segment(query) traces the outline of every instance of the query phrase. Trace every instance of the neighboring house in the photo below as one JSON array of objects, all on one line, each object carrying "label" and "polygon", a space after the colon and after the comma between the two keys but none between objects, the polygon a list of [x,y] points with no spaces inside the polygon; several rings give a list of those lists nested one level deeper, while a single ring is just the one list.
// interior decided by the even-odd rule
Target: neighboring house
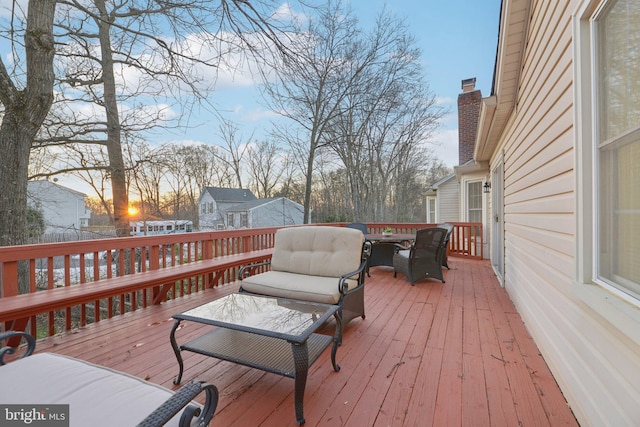
[{"label": "neighboring house", "polygon": [[303,206],[284,197],[276,198],[257,199],[250,190],[238,189],[229,189],[213,187],[206,187],[199,199],[199,218],[200,230],[213,229],[232,229],[266,227],[303,224],[304,212]]},{"label": "neighboring house", "polygon": [[228,209],[237,205],[237,204],[256,200],[255,196],[250,190],[242,189],[234,189],[214,187],[205,187],[198,200],[199,210],[199,230],[216,229],[225,229],[225,221],[224,212]]},{"label": "neighboring house", "polygon": [[87,227],[90,216],[90,210],[86,207],[85,202],[86,194],[67,188],[50,181],[42,180],[36,181],[29,181],[27,192],[29,205],[42,212],[45,224],[45,234],[64,233],[71,231],[77,231],[82,228]]},{"label": "neighboring house", "polygon": [[225,224],[227,228],[249,228],[296,225],[303,224],[304,214],[304,207],[284,197],[274,198],[258,199],[248,202],[242,203],[230,208],[225,211]]},{"label": "neighboring house", "polygon": [[432,185],[432,190],[427,195],[427,214],[426,221],[429,223],[455,222],[460,221],[460,214],[459,183],[455,174],[451,174]]},{"label": "neighboring house", "polygon": [[640,184],[640,3],[636,0],[563,0],[553,1],[503,0],[492,94],[483,99],[473,157],[491,186],[485,220],[491,240],[490,256],[493,267],[553,373],[581,426],[637,426],[640,422]]}]

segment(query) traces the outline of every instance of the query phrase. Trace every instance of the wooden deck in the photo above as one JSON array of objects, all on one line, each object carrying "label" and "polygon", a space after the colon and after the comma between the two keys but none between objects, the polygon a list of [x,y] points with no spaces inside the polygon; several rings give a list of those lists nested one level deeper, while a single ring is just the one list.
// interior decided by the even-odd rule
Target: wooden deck
[{"label": "wooden deck", "polygon": [[[506,293],[499,285],[488,262],[450,258],[445,284],[432,280],[419,281],[413,288],[404,277],[393,278],[392,270],[385,267],[371,268],[371,277],[365,281],[366,320],[354,319],[345,329],[343,344],[338,351],[337,358],[342,370],[333,372],[328,349],[310,369],[306,388],[304,411],[307,426],[555,426],[578,425],[549,370]],[[124,371],[173,389],[172,379],[177,374],[177,363],[169,343],[171,315],[236,290],[238,286],[231,284],[108,320],[68,333],[39,341],[36,350],[65,354]],[[190,353],[185,353],[184,382],[197,378],[216,384],[220,391],[220,401],[211,426],[295,426],[292,379]],[[177,335],[180,342],[196,336],[207,327],[186,322]]]}]

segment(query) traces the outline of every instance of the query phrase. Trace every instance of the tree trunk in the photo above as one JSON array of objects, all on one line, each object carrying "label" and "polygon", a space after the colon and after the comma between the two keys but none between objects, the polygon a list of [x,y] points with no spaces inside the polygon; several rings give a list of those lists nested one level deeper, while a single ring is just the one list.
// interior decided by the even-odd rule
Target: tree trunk
[{"label": "tree trunk", "polygon": [[114,209],[113,218],[117,237],[123,237],[129,236],[128,198],[126,183],[125,166],[121,146],[121,126],[119,118],[113,60],[111,46],[110,30],[111,26],[111,18],[108,14],[103,0],[95,0],[101,19],[98,23],[101,52],[101,61],[104,90],[104,102],[107,124],[107,149],[111,179]]},{"label": "tree trunk", "polygon": [[26,86],[24,90],[17,90],[5,69],[4,64],[0,62],[0,101],[5,108],[0,130],[0,246],[25,244],[27,233],[26,213],[27,205],[27,187],[28,169],[31,146],[52,104],[54,79],[53,60],[55,54],[53,39],[53,25],[56,0],[31,0],[28,5],[27,26],[24,40],[27,72]]}]

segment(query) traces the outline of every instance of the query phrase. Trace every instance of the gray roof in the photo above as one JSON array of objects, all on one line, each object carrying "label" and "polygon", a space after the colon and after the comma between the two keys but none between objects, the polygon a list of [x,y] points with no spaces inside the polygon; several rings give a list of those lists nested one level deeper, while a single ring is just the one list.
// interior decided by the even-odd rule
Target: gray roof
[{"label": "gray roof", "polygon": [[255,196],[250,190],[246,189],[218,188],[220,187],[205,187],[204,192],[208,192],[216,202],[244,202],[256,200]]},{"label": "gray roof", "polygon": [[257,199],[243,203],[235,205],[227,209],[227,211],[238,210],[243,210],[241,211],[249,210],[251,209],[268,203],[276,199],[272,198],[265,198],[261,199]]},{"label": "gray roof", "polygon": [[272,198],[264,198],[253,200],[248,202],[242,203],[232,206],[225,210],[225,212],[236,211],[248,211],[254,208],[271,203],[276,201],[281,200],[295,206],[303,206],[284,197],[274,197]]},{"label": "gray roof", "polygon": [[50,191],[51,187],[56,187],[62,190],[75,195],[75,196],[83,198],[88,197],[85,193],[69,188],[47,180],[35,180],[33,181],[28,181],[28,192],[43,192]]}]

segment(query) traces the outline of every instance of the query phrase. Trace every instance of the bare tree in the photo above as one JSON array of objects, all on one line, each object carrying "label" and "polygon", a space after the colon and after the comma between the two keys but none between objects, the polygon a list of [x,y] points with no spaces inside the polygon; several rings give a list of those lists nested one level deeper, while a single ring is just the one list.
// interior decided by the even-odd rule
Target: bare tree
[{"label": "bare tree", "polygon": [[[246,50],[261,55],[267,42],[283,53],[287,48],[279,38],[286,33],[276,27],[271,0],[210,2],[205,0],[170,2],[163,0],[133,0],[126,2],[63,0],[29,0],[26,13],[19,7],[24,3],[13,0],[12,18],[2,22],[6,27],[0,29],[0,36],[10,40],[15,65],[11,71],[0,61],[0,102],[3,112],[0,134],[0,152],[4,161],[0,170],[0,185],[3,191],[0,206],[0,244],[20,244],[25,234],[26,186],[30,151],[40,131],[37,147],[71,144],[90,144],[105,150],[107,162],[99,166],[107,169],[113,196],[113,216],[119,236],[128,234],[127,215],[128,199],[125,164],[121,146],[129,133],[138,133],[166,123],[165,111],[170,108],[171,103],[153,113],[148,107],[150,98],[155,105],[161,95],[166,99],[175,99],[187,116],[191,106],[210,105],[204,96],[213,83],[210,78],[231,52]],[[60,105],[50,117],[47,126],[42,126],[52,105],[55,76],[59,78],[56,91]],[[62,171],[38,169],[37,173],[53,175]],[[185,99],[192,99],[192,104],[182,105]],[[55,68],[54,56],[60,58]]]},{"label": "bare tree", "polygon": [[286,166],[281,155],[279,146],[274,141],[265,141],[250,146],[247,155],[247,161],[249,173],[255,185],[256,196],[260,198],[267,198],[272,197],[275,189],[280,183],[280,179],[284,171]]},{"label": "bare tree", "polygon": [[163,217],[161,201],[161,188],[164,182],[167,172],[164,161],[170,151],[167,146],[162,146],[154,148],[144,141],[135,141],[124,146],[124,150],[127,173],[127,181],[130,187],[134,187],[140,199],[139,204],[140,218],[153,217]]},{"label": "bare tree", "polygon": [[[267,102],[273,110],[279,112],[291,121],[287,129],[278,128],[278,136],[289,143],[305,162],[303,169],[306,180],[305,201],[305,219],[309,214],[316,156],[326,148],[334,150],[348,172],[348,180],[356,217],[360,216],[366,206],[361,206],[375,191],[383,190],[380,196],[384,201],[386,195],[384,186],[389,183],[385,176],[376,177],[371,174],[382,171],[389,176],[397,165],[399,146],[395,151],[381,150],[382,143],[389,144],[389,137],[396,136],[395,144],[406,144],[408,139],[400,137],[405,132],[397,128],[407,110],[402,104],[407,100],[405,85],[421,85],[422,75],[416,72],[419,52],[415,49],[403,23],[383,11],[371,32],[360,31],[356,17],[340,2],[329,1],[319,14],[310,18],[306,27],[300,29],[292,49],[298,54],[293,58],[286,58],[276,69],[278,80],[264,84],[264,94]],[[374,133],[372,120],[382,118],[381,109],[387,112],[384,134]],[[383,159],[382,154],[393,154],[395,158]],[[433,96],[423,99],[432,106]],[[377,143],[378,153],[374,153],[377,146],[366,145],[370,142]],[[399,105],[403,110],[391,115]],[[297,131],[290,130],[292,122]],[[376,179],[372,184],[366,180]],[[390,126],[396,126],[392,132]]]},{"label": "bare tree", "polygon": [[224,164],[234,174],[235,184],[238,188],[243,188],[242,179],[242,165],[250,143],[252,138],[252,135],[244,141],[243,135],[239,134],[239,129],[238,125],[229,120],[223,120],[219,127],[219,135],[225,145],[222,149],[222,153],[218,157],[219,161]]},{"label": "bare tree", "polygon": [[274,111],[279,112],[298,126],[304,139],[299,142],[306,145],[303,158],[305,162],[304,168],[305,180],[304,216],[305,222],[309,219],[314,163],[317,151],[327,142],[323,137],[332,119],[339,109],[342,101],[351,88],[351,83],[366,66],[371,57],[371,50],[359,43],[360,35],[357,29],[357,22],[350,12],[344,9],[341,3],[330,2],[315,16],[310,18],[306,27],[298,30],[299,37],[292,42],[295,57],[285,59],[276,70],[278,78],[276,82],[267,82],[263,87],[266,101]]},{"label": "bare tree", "polygon": [[0,190],[0,245],[17,245],[25,242],[27,235],[27,181],[30,152],[34,140],[48,113],[53,100],[54,72],[53,62],[55,53],[53,34],[53,27],[56,4],[56,0],[29,0],[24,35],[24,43],[26,70],[26,78],[13,77],[5,65],[3,57],[0,57],[0,102],[3,108],[2,122],[0,126]]}]

